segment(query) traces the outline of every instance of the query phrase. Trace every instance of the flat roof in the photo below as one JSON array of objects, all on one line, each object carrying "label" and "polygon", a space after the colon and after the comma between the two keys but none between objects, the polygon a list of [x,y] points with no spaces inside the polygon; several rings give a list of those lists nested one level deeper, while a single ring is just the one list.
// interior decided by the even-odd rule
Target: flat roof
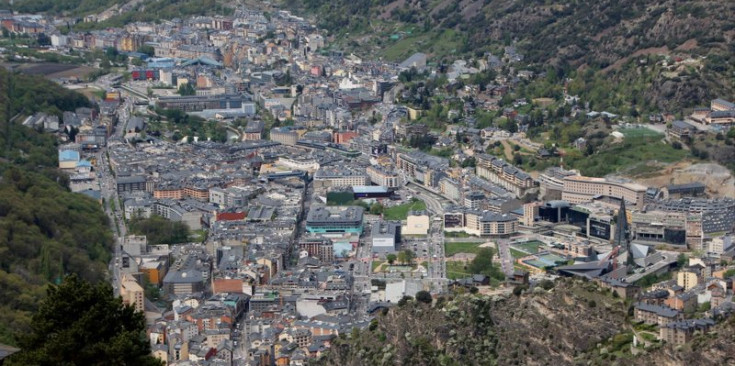
[{"label": "flat roof", "polygon": [[354,193],[387,193],[388,191],[387,187],[381,186],[353,186],[352,188]]}]

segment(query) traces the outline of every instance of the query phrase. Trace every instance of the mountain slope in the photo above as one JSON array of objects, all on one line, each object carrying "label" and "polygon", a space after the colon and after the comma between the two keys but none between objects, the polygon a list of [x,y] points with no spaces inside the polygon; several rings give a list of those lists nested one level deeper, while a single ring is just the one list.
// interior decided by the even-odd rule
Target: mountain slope
[{"label": "mountain slope", "polygon": [[[103,280],[107,277],[106,264],[109,260],[112,237],[107,218],[98,203],[83,195],[69,192],[64,185],[69,179],[56,169],[58,155],[55,138],[22,126],[18,122],[8,123],[7,115],[29,114],[40,109],[52,113],[90,104],[86,99],[42,78],[17,74],[9,75],[4,69],[0,69],[0,144],[2,150],[0,162],[0,343],[13,343],[16,336],[28,330],[31,314],[44,296],[46,284],[60,280],[66,274],[76,273],[84,280],[95,282]],[[6,115],[8,80],[13,84],[12,104]]]},{"label": "mountain slope", "polygon": [[[674,0],[604,0],[598,1],[490,0],[434,1],[420,0],[282,0],[281,5],[300,14],[309,14],[347,51],[365,55],[381,55],[390,60],[399,61],[414,52],[426,52],[436,61],[467,55],[481,56],[485,51],[503,57],[505,46],[514,45],[524,58],[521,64],[541,72],[553,67],[560,76],[573,76],[574,71],[590,71],[612,85],[645,79],[635,100],[624,92],[620,97],[627,102],[648,103],[662,110],[699,105],[715,96],[732,96],[735,46],[735,2],[727,1],[701,0],[683,2]],[[674,58],[692,56],[699,61],[686,66],[673,75],[662,70],[643,70],[639,67],[623,67],[641,57],[660,54]]]},{"label": "mountain slope", "polygon": [[[627,306],[622,300],[613,298],[608,292],[600,291],[594,284],[579,281],[561,280],[548,293],[540,288],[531,294],[489,297],[470,295],[460,295],[449,301],[439,300],[433,306],[414,302],[390,309],[385,315],[379,315],[368,329],[337,340],[320,364],[327,365],[495,365],[573,364],[579,361],[576,357],[625,331],[626,325]],[[619,344],[622,356],[629,341],[625,338]]]}]

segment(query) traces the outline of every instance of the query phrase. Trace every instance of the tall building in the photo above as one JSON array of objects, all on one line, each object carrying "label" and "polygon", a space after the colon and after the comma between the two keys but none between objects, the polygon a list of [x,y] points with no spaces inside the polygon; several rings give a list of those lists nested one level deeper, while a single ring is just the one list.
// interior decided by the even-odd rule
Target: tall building
[{"label": "tall building", "polygon": [[121,283],[120,293],[122,300],[124,304],[133,306],[136,311],[142,312],[145,310],[144,305],[144,291],[142,287],[138,284],[136,280],[132,278],[125,274],[123,276]]},{"label": "tall building", "polygon": [[615,234],[615,246],[620,247],[626,251],[626,265],[633,263],[632,253],[630,249],[630,232],[627,218],[627,214],[625,206],[625,200],[621,199],[620,207],[618,211],[617,218]]}]

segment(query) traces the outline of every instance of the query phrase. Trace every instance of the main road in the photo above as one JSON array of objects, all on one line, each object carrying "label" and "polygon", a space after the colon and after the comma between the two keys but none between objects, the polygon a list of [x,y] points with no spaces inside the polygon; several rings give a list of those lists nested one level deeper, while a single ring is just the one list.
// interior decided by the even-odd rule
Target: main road
[{"label": "main road", "polygon": [[119,295],[121,276],[120,272],[122,264],[122,245],[127,234],[127,230],[125,222],[122,204],[117,193],[117,186],[115,176],[115,172],[111,170],[111,164],[109,160],[108,147],[113,144],[122,142],[125,131],[125,128],[130,117],[132,103],[130,99],[125,99],[117,111],[118,123],[115,124],[114,129],[107,141],[107,143],[97,154],[97,164],[98,180],[100,187],[101,196],[104,200],[104,209],[109,218],[113,229],[114,249],[114,256],[110,263],[111,279],[112,284],[115,295]]}]

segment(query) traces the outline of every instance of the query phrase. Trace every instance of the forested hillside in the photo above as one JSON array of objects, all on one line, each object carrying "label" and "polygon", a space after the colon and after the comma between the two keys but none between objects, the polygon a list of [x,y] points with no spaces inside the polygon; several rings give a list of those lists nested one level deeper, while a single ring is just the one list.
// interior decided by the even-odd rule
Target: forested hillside
[{"label": "forested hillside", "polygon": [[[31,314],[44,296],[46,284],[58,281],[66,274],[77,274],[83,279],[96,282],[106,279],[106,265],[110,258],[112,238],[107,219],[98,202],[80,194],[69,192],[65,185],[67,178],[55,169],[58,153],[54,137],[41,134],[20,124],[21,117],[38,110],[57,112],[90,104],[87,100],[42,78],[8,73],[0,68],[0,146],[2,150],[0,162],[0,343],[14,343],[14,337],[28,330]],[[12,88],[13,97],[10,108],[6,110],[8,95]],[[10,124],[8,117],[16,114],[20,116]]]},{"label": "forested hillside", "polygon": [[[52,14],[65,15],[63,14],[74,15],[82,15],[102,11],[116,4],[120,5],[128,2],[124,0],[15,0],[13,6],[13,10],[25,13],[35,13],[46,12]],[[0,4],[4,4],[0,8],[8,8],[9,0],[3,0]]]},{"label": "forested hillside", "polygon": [[[704,101],[732,90],[733,82],[735,42],[735,1],[700,0],[683,2],[674,0],[604,0],[600,1],[484,0],[445,1],[429,0],[280,0],[283,6],[300,14],[308,14],[337,41],[339,48],[364,55],[381,55],[387,59],[398,61],[415,52],[425,52],[437,63],[460,56],[482,56],[486,51],[503,58],[506,46],[514,46],[524,59],[515,65],[538,71],[553,69],[557,78],[584,76],[584,87],[575,89],[587,97],[597,83],[613,86],[605,101],[620,98],[629,103],[648,104],[661,110],[699,105]],[[662,69],[637,67],[637,56],[658,55],[686,58],[691,56],[698,60],[681,72],[673,74]],[[630,60],[636,63],[625,67]]]}]

